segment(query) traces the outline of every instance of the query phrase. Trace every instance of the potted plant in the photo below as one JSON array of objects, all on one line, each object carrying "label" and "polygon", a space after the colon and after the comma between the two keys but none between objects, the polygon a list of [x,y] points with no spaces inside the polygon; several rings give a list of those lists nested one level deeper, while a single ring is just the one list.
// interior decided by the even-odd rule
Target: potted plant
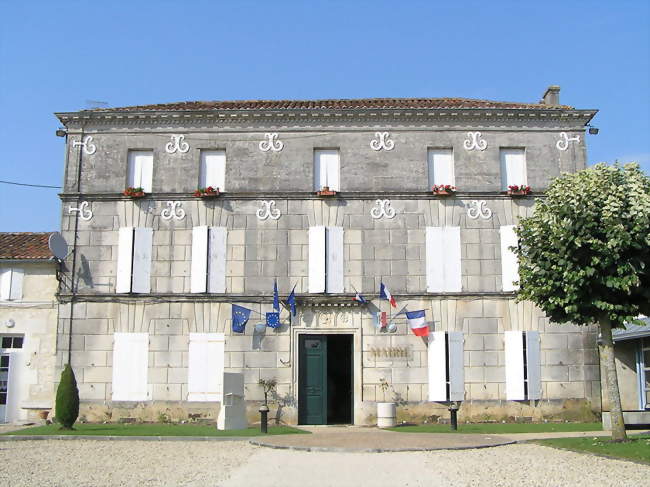
[{"label": "potted plant", "polygon": [[219,188],[214,189],[211,185],[207,187],[203,188],[198,188],[194,191],[193,196],[196,197],[215,197],[220,195],[220,193]]},{"label": "potted plant", "polygon": [[396,402],[386,402],[386,393],[391,386],[385,378],[380,378],[380,387],[382,391],[383,402],[377,402],[377,426],[380,428],[388,428],[396,426]]},{"label": "potted plant", "polygon": [[522,185],[509,185],[508,188],[507,194],[513,196],[523,196],[527,195],[531,192],[531,188],[530,186]]},{"label": "potted plant", "polygon": [[141,187],[128,187],[123,191],[123,195],[126,196],[133,198],[140,198],[145,196],[146,194],[143,188]]},{"label": "potted plant", "polygon": [[332,190],[330,190],[329,186],[323,186],[320,191],[319,190],[316,194],[319,196],[335,196],[337,192]]},{"label": "potted plant", "polygon": [[434,185],[432,188],[432,192],[436,195],[442,195],[440,196],[453,194],[458,190],[455,186],[447,184],[445,185],[440,184],[442,185]]}]

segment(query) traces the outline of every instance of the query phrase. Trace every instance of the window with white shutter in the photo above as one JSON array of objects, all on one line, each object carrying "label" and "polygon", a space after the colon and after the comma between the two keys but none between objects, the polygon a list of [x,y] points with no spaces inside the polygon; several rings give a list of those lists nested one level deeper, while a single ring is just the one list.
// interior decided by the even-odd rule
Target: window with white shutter
[{"label": "window with white shutter", "polygon": [[133,150],[128,152],[128,170],[127,187],[131,187],[136,188],[141,187],[147,193],[152,193],[153,151],[149,150]]},{"label": "window with white shutter", "polygon": [[453,152],[452,149],[428,149],[428,171],[429,189],[435,185],[455,185],[454,164]]},{"label": "window with white shutter", "polygon": [[541,350],[539,331],[505,331],[505,338],[506,397],[509,400],[534,400],[541,399],[541,365],[540,360]]},{"label": "window with white shutter", "polygon": [[225,178],[226,154],[226,150],[201,150],[200,155],[199,188],[204,188],[211,187],[221,192],[225,192]]},{"label": "window with white shutter", "polygon": [[344,263],[343,259],[344,241],[344,232],[342,227],[335,227],[315,226],[309,228],[309,293],[344,293]]},{"label": "window with white shutter", "polygon": [[428,348],[428,381],[429,401],[436,402],[459,401],[464,400],[464,340],[462,332],[441,332],[430,332]]},{"label": "window with white shutter", "polygon": [[188,371],[188,401],[222,401],[223,387],[225,337],[223,333],[189,333]]},{"label": "window with white shutter", "polygon": [[22,269],[16,268],[4,268],[0,270],[0,300],[18,300],[22,299],[23,278],[24,272]]},{"label": "window with white shutter", "polygon": [[325,187],[332,191],[340,191],[340,158],[338,149],[328,149],[326,150],[314,150],[314,190],[319,191]]},{"label": "window with white shutter", "polygon": [[224,293],[226,286],[226,263],[227,231],[226,227],[217,227],[199,226],[193,228],[192,239],[191,284],[191,293]]},{"label": "window with white shutter", "polygon": [[523,149],[511,148],[503,148],[500,150],[501,172],[502,191],[507,191],[509,186],[514,185],[520,186],[523,185],[527,185],[525,150]]},{"label": "window with white shutter", "polygon": [[515,283],[519,280],[518,267],[518,262],[516,254],[509,247],[518,247],[518,241],[517,236],[514,230],[514,225],[500,226],[500,240],[501,256],[502,278],[502,290],[505,292],[515,291],[519,288]]},{"label": "window with white shutter", "polygon": [[153,229],[149,228],[124,227],[119,229],[118,253],[117,266],[116,289],[116,293],[149,293],[151,288],[150,283]]},{"label": "window with white shutter", "polygon": [[112,401],[141,401],[150,399],[148,389],[148,358],[149,340],[148,333],[114,333],[112,375]]},{"label": "window with white shutter", "polygon": [[461,269],[461,252],[460,227],[426,227],[426,266],[427,292],[462,292]]}]

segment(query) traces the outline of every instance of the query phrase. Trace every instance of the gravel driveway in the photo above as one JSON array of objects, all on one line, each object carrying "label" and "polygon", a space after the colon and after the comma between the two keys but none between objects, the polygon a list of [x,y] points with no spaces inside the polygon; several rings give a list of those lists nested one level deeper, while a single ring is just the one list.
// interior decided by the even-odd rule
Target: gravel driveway
[{"label": "gravel driveway", "polygon": [[514,485],[539,486],[633,486],[650,485],[650,467],[632,463],[567,452],[534,445],[514,445],[475,450],[395,453],[321,453],[266,449],[252,446],[246,442],[114,441],[53,440],[49,441],[21,441],[0,443],[0,485],[25,486],[172,486],[180,485],[236,487],[279,486],[285,487],[302,486],[391,486],[509,486]]}]

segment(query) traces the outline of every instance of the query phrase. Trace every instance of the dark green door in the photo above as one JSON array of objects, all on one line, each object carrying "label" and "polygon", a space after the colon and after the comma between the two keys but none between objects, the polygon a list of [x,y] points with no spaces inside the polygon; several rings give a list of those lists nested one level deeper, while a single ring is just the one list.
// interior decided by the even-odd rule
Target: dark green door
[{"label": "dark green door", "polygon": [[323,335],[301,335],[299,342],[299,355],[300,359],[299,370],[299,424],[327,424],[327,337]]}]

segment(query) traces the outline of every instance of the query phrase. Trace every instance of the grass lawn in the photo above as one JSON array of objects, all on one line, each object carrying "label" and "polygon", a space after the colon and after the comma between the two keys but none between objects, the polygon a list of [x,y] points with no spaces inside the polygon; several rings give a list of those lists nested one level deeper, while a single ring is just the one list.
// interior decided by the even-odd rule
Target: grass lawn
[{"label": "grass lawn", "polygon": [[641,435],[631,437],[630,441],[625,443],[612,443],[609,437],[587,438],[568,438],[541,440],[534,442],[542,445],[582,452],[587,452],[614,457],[639,461],[650,463],[650,435]]},{"label": "grass lawn", "polygon": [[458,431],[452,431],[450,425],[440,424],[430,424],[407,426],[398,426],[394,428],[388,428],[392,431],[408,433],[456,433],[497,434],[529,433],[548,432],[569,432],[592,431],[602,431],[602,425],[599,421],[598,423],[488,423],[458,424]]},{"label": "grass lawn", "polygon": [[[246,437],[262,435],[258,427],[239,430],[231,430],[225,431],[219,430],[213,425],[175,424],[87,424],[75,424],[75,430],[60,430],[58,424],[39,426],[6,433],[4,435],[78,435],[101,436],[239,436]],[[309,432],[286,426],[269,427],[268,435],[296,434],[309,434]]]}]

